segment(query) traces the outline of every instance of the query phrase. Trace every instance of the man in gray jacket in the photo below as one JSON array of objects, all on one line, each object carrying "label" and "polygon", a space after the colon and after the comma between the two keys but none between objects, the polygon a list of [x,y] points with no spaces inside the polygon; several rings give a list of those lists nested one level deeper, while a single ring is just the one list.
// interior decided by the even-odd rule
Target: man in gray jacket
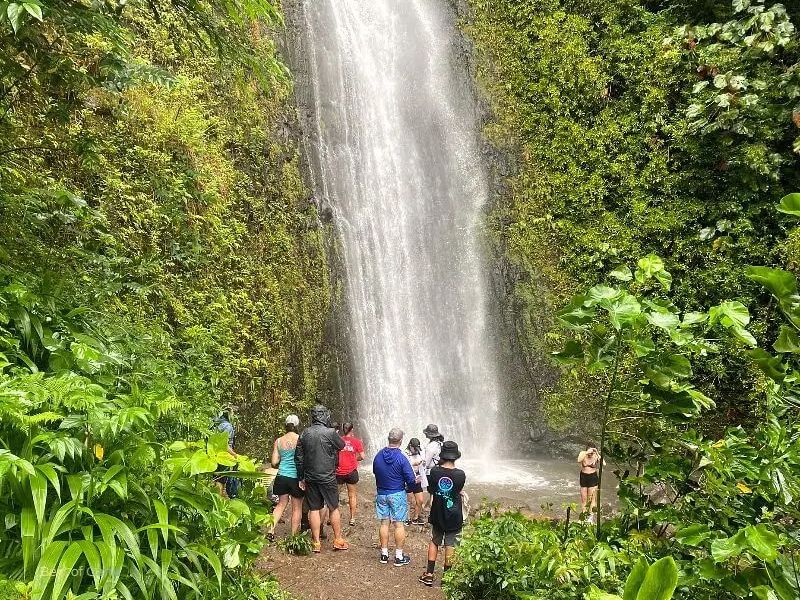
[{"label": "man in gray jacket", "polygon": [[338,433],[330,427],[331,417],[330,411],[322,405],[316,405],[311,412],[311,425],[304,429],[298,440],[295,453],[295,459],[300,486],[305,491],[309,509],[308,517],[312,535],[312,550],[316,553],[321,552],[321,518],[320,511],[326,505],[330,511],[330,521],[334,531],[333,550],[347,550],[349,546],[342,536],[339,506],[338,486],[335,475],[339,451],[346,445]]}]

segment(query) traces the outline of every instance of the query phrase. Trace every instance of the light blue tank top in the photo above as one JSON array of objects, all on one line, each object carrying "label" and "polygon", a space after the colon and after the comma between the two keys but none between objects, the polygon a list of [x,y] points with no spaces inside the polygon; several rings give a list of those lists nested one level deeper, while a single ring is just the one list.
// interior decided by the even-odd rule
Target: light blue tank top
[{"label": "light blue tank top", "polygon": [[297,479],[298,476],[295,461],[295,448],[283,449],[278,447],[280,457],[280,461],[278,469],[278,475]]}]

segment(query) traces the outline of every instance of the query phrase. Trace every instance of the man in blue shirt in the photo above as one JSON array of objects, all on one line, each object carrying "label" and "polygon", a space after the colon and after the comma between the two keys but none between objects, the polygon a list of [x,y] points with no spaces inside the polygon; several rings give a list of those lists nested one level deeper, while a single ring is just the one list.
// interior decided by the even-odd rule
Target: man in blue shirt
[{"label": "man in blue shirt", "polygon": [[[218,432],[228,433],[228,451],[233,458],[238,458],[238,454],[234,451],[235,437],[235,429],[231,422],[231,407],[225,407],[214,421],[214,427]],[[231,498],[235,498],[238,494],[238,487],[239,482],[236,478],[228,476],[221,476],[214,479],[215,482],[221,495]],[[224,471],[235,470],[235,467],[230,467],[219,465],[216,470],[217,472]]]},{"label": "man in blue shirt", "polygon": [[394,522],[394,536],[396,548],[394,566],[405,566],[411,562],[410,557],[403,552],[403,545],[406,537],[405,522],[409,516],[405,490],[407,485],[412,487],[418,480],[407,457],[401,449],[404,432],[394,427],[388,434],[388,446],[379,451],[373,460],[373,471],[376,479],[377,493],[375,504],[377,517],[380,521],[379,534],[381,549],[380,562],[384,564],[388,563],[389,555],[388,551],[389,529],[390,522]]}]

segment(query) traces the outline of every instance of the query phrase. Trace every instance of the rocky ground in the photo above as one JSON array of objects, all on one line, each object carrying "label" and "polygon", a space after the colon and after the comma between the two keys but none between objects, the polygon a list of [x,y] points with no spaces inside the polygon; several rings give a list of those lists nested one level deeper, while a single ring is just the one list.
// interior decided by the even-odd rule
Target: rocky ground
[{"label": "rocky ground", "polygon": [[[412,557],[411,565],[396,568],[393,563],[394,546],[390,539],[390,564],[380,564],[376,523],[373,505],[365,491],[361,496],[355,527],[347,526],[349,515],[346,505],[343,505],[344,534],[350,545],[350,549],[346,551],[332,551],[333,534],[330,526],[326,528],[328,539],[323,544],[323,552],[317,555],[303,556],[290,556],[272,544],[266,549],[259,566],[272,573],[287,590],[300,600],[327,600],[349,598],[364,600],[383,598],[394,600],[442,600],[444,596],[438,581],[441,574],[441,557],[437,569],[437,583],[435,587],[429,588],[418,582],[417,578],[425,568],[429,531],[428,527],[413,526],[407,528],[406,553]],[[286,522],[279,524],[276,533],[278,537],[286,535],[289,526]]]}]

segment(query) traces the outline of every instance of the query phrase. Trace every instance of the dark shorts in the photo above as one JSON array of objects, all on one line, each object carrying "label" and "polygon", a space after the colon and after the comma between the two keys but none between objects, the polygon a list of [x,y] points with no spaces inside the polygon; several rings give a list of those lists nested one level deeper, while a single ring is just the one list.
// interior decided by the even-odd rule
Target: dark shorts
[{"label": "dark shorts", "polygon": [[356,469],[345,475],[337,475],[336,478],[338,484],[349,484],[353,485],[358,483],[359,479],[359,474],[357,469]]},{"label": "dark shorts", "polygon": [[412,485],[406,485],[406,492],[414,494],[423,492],[423,489],[421,483],[417,482],[416,482]]},{"label": "dark shorts", "polygon": [[440,547],[442,546],[455,547],[459,545],[461,536],[461,531],[445,532],[438,529],[434,526],[432,526],[431,540],[435,545]]},{"label": "dark shorts", "polygon": [[599,483],[599,476],[597,472],[593,473],[586,473],[580,472],[580,487],[584,488],[588,488],[597,487]]},{"label": "dark shorts", "polygon": [[325,506],[332,510],[338,509],[339,503],[339,495],[338,486],[335,480],[327,483],[311,482],[306,481],[306,489],[305,493],[309,508],[312,511],[320,510]]},{"label": "dark shorts", "polygon": [[277,475],[274,480],[273,485],[273,494],[280,496],[287,494],[295,498],[301,498],[304,496],[304,492],[299,488],[299,481],[297,478],[293,478],[281,475]]}]

